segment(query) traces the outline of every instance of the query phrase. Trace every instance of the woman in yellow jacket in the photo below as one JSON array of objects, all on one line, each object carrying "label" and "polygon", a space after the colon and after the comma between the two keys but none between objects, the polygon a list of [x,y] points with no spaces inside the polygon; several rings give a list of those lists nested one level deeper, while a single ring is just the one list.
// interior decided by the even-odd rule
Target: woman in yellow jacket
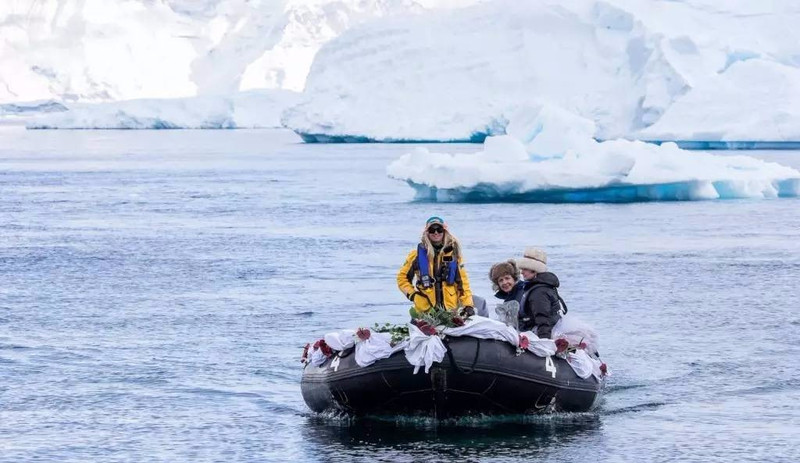
[{"label": "woman in yellow jacket", "polygon": [[469,316],[474,313],[472,295],[466,270],[463,266],[461,248],[457,238],[449,232],[443,219],[433,216],[427,220],[419,245],[409,253],[397,276],[398,287],[413,304],[413,310],[418,313],[428,312],[434,307],[455,311],[462,307]]}]

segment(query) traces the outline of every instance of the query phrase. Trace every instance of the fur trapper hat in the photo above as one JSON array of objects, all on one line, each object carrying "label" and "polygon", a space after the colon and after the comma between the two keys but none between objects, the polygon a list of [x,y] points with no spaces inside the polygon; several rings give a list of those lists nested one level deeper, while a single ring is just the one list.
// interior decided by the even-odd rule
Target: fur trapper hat
[{"label": "fur trapper hat", "polygon": [[506,275],[510,275],[515,281],[519,280],[519,270],[514,259],[510,259],[507,261],[494,264],[489,271],[489,277],[493,285],[494,290],[496,291],[500,288],[497,283],[500,278]]},{"label": "fur trapper hat", "polygon": [[525,249],[523,258],[517,260],[517,266],[521,269],[527,269],[539,273],[547,272],[547,254],[542,250],[534,247],[530,247]]}]

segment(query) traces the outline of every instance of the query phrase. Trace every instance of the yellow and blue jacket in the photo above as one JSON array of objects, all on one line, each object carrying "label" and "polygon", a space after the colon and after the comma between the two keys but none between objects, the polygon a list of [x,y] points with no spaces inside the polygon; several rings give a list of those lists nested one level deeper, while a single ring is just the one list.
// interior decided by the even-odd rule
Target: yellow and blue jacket
[{"label": "yellow and blue jacket", "polygon": [[[468,277],[460,256],[454,257],[453,247],[449,246],[441,249],[436,249],[433,258],[428,258],[424,246],[420,245],[410,252],[397,275],[397,283],[399,288],[413,304],[416,312],[426,312],[436,306],[449,310],[456,310],[461,307],[473,306],[473,300]],[[426,287],[423,283],[423,278],[426,274],[429,278],[430,285]],[[419,267],[423,267],[427,261],[427,272],[421,272]]]}]

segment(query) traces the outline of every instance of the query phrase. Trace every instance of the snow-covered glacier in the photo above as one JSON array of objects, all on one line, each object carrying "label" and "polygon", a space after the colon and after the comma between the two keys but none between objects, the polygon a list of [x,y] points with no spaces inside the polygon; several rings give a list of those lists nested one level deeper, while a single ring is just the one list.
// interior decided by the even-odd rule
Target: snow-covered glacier
[{"label": "snow-covered glacier", "polygon": [[598,142],[592,137],[596,130],[594,122],[553,106],[546,105],[522,110],[513,116],[508,128],[509,134],[486,138],[482,152],[459,154],[435,153],[423,147],[404,155],[389,165],[387,171],[389,176],[406,182],[415,189],[417,199],[447,202],[514,201],[537,202],[614,202],[748,198],[797,197],[800,193],[800,171],[791,168],[745,156],[727,156],[682,150],[672,142],[660,146],[639,141],[619,140]]},{"label": "snow-covered glacier", "polygon": [[168,98],[212,94],[227,95],[240,90],[271,88],[302,91],[314,54],[320,46],[353,26],[378,17],[417,13],[451,3],[445,0],[265,0],[15,0],[0,2],[0,103],[52,99],[87,102],[151,98]]},{"label": "snow-covered glacier", "polygon": [[636,138],[648,140],[680,140],[684,142],[695,142],[699,148],[710,142],[716,142],[709,147],[725,147],[729,144],[739,144],[790,141],[800,142],[800,69],[772,61],[754,58],[732,64],[728,69],[702,82],[673,104],[657,122],[636,134]]},{"label": "snow-covered glacier", "polygon": [[28,129],[81,129],[85,128],[106,129],[220,129],[271,128],[280,126],[280,113],[297,100],[298,93],[286,90],[252,90],[241,92],[237,92],[230,96],[220,96],[214,95],[185,98],[163,99],[138,99],[104,103],[76,103],[70,105],[69,110],[51,111],[41,114],[27,122]]},{"label": "snow-covered glacier", "polygon": [[[32,126],[73,127],[81,121],[103,127],[139,125],[149,120],[159,124],[167,113],[174,124],[180,121],[215,123],[221,119],[218,105],[232,102],[243,106],[249,94],[237,95],[242,91],[259,90],[253,104],[265,98],[273,102],[292,103],[281,91],[275,97],[264,97],[264,91],[275,90],[301,92],[317,48],[355,25],[380,17],[425,13],[429,9],[462,7],[478,0],[278,0],[14,0],[0,2],[0,103],[32,108],[42,101],[53,101],[76,113],[33,122]],[[285,109],[272,106],[261,112],[267,119],[250,122],[257,126],[276,124],[273,113]],[[115,103],[128,100],[138,101],[121,105],[121,118],[115,119]],[[95,107],[96,115],[88,114],[94,109],[86,103],[114,103]],[[212,111],[205,115],[199,113],[204,107]],[[188,112],[179,115],[181,107]]]},{"label": "snow-covered glacier", "polygon": [[[504,132],[510,116],[523,106],[551,103],[596,122],[598,139],[647,137],[656,140],[696,140],[698,135],[719,139],[729,136],[748,139],[796,139],[797,133],[785,130],[763,131],[763,122],[790,125],[800,115],[793,83],[784,85],[800,67],[800,3],[784,0],[767,2],[692,0],[681,1],[593,0],[520,2],[511,0],[497,0],[446,13],[433,12],[412,18],[387,18],[351,29],[320,49],[309,74],[302,102],[284,112],[283,123],[311,141],[475,141]],[[737,88],[745,79],[739,77],[755,58],[765,63],[760,88],[769,89],[768,101],[783,100],[782,106],[760,102],[763,91]],[[728,111],[757,107],[760,116],[752,118]],[[742,94],[750,103],[731,106],[732,100],[741,102]]]},{"label": "snow-covered glacier", "polygon": [[800,141],[797,79],[800,63],[800,4],[794,0],[755,2],[748,0],[535,0],[177,0],[17,0],[0,3],[0,119],[29,121],[38,107],[46,116],[30,122],[29,127],[110,128],[192,127],[266,127],[283,124],[310,141],[475,141],[505,133],[511,113],[529,105],[552,104],[596,122],[596,139],[625,138],[727,146],[753,142]]},{"label": "snow-covered glacier", "polygon": [[284,123],[307,138],[354,135],[374,140],[447,140],[473,141],[503,132],[509,112],[515,107],[540,101],[552,102],[598,121],[599,136],[612,137],[630,132],[648,112],[664,109],[646,107],[642,100],[647,93],[661,92],[671,95],[683,89],[663,77],[673,75],[665,70],[645,30],[635,22],[632,15],[606,3],[583,0],[566,3],[558,1],[522,2],[500,0],[453,12],[374,22],[350,31],[321,49],[312,66],[302,104],[286,111]]}]

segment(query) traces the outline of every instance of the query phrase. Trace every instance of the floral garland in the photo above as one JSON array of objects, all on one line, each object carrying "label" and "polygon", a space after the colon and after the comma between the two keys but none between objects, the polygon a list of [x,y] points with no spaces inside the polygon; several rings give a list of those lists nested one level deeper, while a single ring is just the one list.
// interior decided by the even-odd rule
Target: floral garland
[{"label": "floral garland", "polygon": [[[410,321],[426,335],[434,335],[439,333],[439,327],[450,328],[464,326],[470,315],[438,308],[434,308],[428,312],[416,313],[416,317]],[[409,338],[409,330],[406,324],[400,325],[385,323],[381,325],[375,323],[372,330],[379,333],[387,333],[391,334],[390,346],[394,346]],[[319,339],[313,345],[305,344],[300,362],[306,363],[310,361],[309,357],[311,352],[320,349],[323,355],[330,357],[336,353],[323,339]],[[359,327],[355,334],[358,341],[367,341],[371,336],[371,330],[364,327]]]},{"label": "floral garland", "polygon": [[301,359],[301,363],[309,363],[309,351],[320,350],[325,357],[331,357],[334,353],[333,349],[326,343],[324,339],[319,339],[313,344],[313,348],[308,342],[304,347]]},{"label": "floral garland", "polygon": [[[569,361],[568,354],[575,353],[579,350],[584,350],[587,348],[587,344],[581,340],[577,345],[571,345],[567,339],[563,338],[557,338],[555,342],[557,350],[556,355]],[[603,376],[608,375],[608,368],[606,363],[602,362],[599,367],[600,370]]]},{"label": "floral garland", "polygon": [[[434,309],[428,312],[420,314],[410,322],[424,334],[430,336],[439,334],[440,327],[450,328],[463,326],[470,315],[463,316],[451,311],[439,309]],[[387,323],[380,325],[376,323],[372,328],[372,331],[391,334],[391,345],[394,346],[409,338],[409,330],[407,325],[398,325]],[[587,343],[582,341],[572,346],[567,338],[559,338],[554,341],[556,348],[556,355],[569,361],[569,355],[587,348]],[[301,363],[309,363],[309,352],[319,350],[325,357],[330,358],[336,353],[323,339],[318,339],[313,345],[309,343],[304,346],[301,359]],[[355,331],[356,342],[363,342],[369,340],[372,333],[369,328],[360,327]],[[530,347],[530,341],[526,335],[520,333],[517,351],[518,356]],[[601,363],[599,369],[604,377],[609,374],[606,363]]]},{"label": "floral garland", "polygon": [[381,333],[387,333],[391,334],[391,340],[390,345],[394,346],[400,342],[401,342],[409,337],[409,333],[407,325],[394,325],[389,323],[385,323],[382,325],[378,325],[376,322],[372,329],[376,332]]},{"label": "floral garland", "polygon": [[428,311],[421,313],[417,312],[417,316],[411,322],[425,334],[430,335],[438,334],[438,327],[451,328],[464,326],[470,315],[436,307]]},{"label": "floral garland", "polygon": [[360,328],[356,331],[356,335],[359,340],[364,341],[368,340],[371,336],[371,331],[367,328]]},{"label": "floral garland", "polygon": [[[335,350],[328,345],[323,338],[318,340],[313,344],[307,343],[304,347],[300,361],[305,364],[310,362],[310,353],[319,350],[325,357],[329,358],[338,353],[339,351]],[[391,345],[395,346],[395,337],[399,342],[408,337],[408,328],[397,325],[391,325],[387,323],[380,327],[376,324],[373,329],[377,332],[392,332],[392,341]],[[355,331],[356,342],[362,342],[370,339],[372,333],[369,328],[360,327]]]}]

